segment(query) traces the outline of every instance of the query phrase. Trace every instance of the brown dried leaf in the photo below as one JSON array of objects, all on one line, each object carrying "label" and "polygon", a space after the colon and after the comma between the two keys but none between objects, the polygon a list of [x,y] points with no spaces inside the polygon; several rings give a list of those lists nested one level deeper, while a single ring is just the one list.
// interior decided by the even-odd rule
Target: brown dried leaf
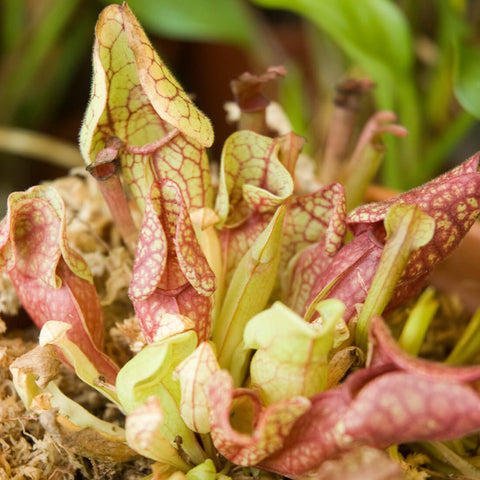
[{"label": "brown dried leaf", "polygon": [[59,368],[61,363],[56,352],[54,347],[50,345],[47,345],[43,347],[38,346],[32,350],[18,358],[11,364],[10,368],[21,370],[23,374],[32,373],[37,376],[36,383],[41,388],[45,388],[49,382],[57,377],[59,372]]},{"label": "brown dried leaf", "polygon": [[68,451],[87,458],[103,461],[108,461],[123,462],[131,460],[137,454],[125,444],[111,440],[102,435],[96,430],[89,428],[80,428],[72,423],[65,417],[56,414],[54,410],[51,409],[43,412],[40,416],[40,421],[45,430],[51,434],[54,439]]}]

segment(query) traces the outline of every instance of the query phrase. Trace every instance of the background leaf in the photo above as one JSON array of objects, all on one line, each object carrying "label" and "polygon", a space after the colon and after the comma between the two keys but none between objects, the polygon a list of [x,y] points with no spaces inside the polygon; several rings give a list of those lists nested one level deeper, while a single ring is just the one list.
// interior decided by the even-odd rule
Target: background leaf
[{"label": "background leaf", "polygon": [[475,47],[470,47],[462,45],[457,45],[455,51],[456,57],[454,83],[454,89],[456,97],[464,109],[477,118],[480,118],[480,49]]},{"label": "background leaf", "polygon": [[154,33],[184,40],[209,41],[219,41],[245,47],[253,44],[251,21],[244,4],[237,0],[181,0],[169,1],[147,0],[130,0],[129,5],[145,28]]}]

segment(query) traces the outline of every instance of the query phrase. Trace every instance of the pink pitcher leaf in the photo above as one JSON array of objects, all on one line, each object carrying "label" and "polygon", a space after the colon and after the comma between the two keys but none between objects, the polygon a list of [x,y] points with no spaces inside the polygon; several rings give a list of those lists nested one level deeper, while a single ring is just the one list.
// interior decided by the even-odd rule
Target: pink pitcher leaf
[{"label": "pink pitcher leaf", "polygon": [[39,186],[24,192],[11,193],[8,203],[9,207],[7,216],[1,224],[0,268],[8,273],[16,290],[22,304],[36,325],[40,328],[49,320],[68,322],[72,327],[67,335],[92,359],[101,374],[110,382],[114,381],[118,367],[102,352],[104,335],[102,308],[88,266],[81,256],[68,245],[66,233],[65,207],[59,195],[53,187]]},{"label": "pink pitcher leaf", "polygon": [[284,295],[284,301],[287,306],[299,314],[304,314],[311,302],[312,289],[318,283],[322,281],[323,275],[332,261],[332,257],[327,254],[325,246],[323,242],[305,247],[297,257],[292,260],[293,265],[289,265],[283,284],[286,291]]},{"label": "pink pitcher leaf", "polygon": [[376,204],[371,204],[359,207],[352,212],[347,219],[348,225],[355,234],[372,227],[383,220],[389,207],[396,203],[415,204],[436,221],[436,231],[432,241],[412,256],[404,276],[404,280],[420,275],[431,270],[435,264],[444,258],[453,250],[468,231],[480,213],[480,174],[478,170],[480,159],[480,154],[476,154],[461,165],[426,184],[396,197]]},{"label": "pink pitcher leaf", "polygon": [[476,154],[458,167],[422,186],[393,198],[379,203],[366,205],[355,209],[347,218],[347,223],[356,236],[367,230],[375,230],[377,237],[381,239],[381,223],[384,219],[389,208],[395,204],[414,204],[418,206],[435,220],[435,232],[433,238],[430,242],[413,253],[387,307],[386,312],[401,304],[420,291],[434,265],[447,256],[458,244],[477,218],[480,212],[479,198],[480,194],[480,174],[478,168],[480,154]]},{"label": "pink pitcher leaf", "polygon": [[319,468],[298,477],[298,480],[358,480],[359,475],[368,480],[405,480],[405,476],[398,462],[392,459],[385,451],[367,446],[360,446],[343,453],[336,458],[323,462]]},{"label": "pink pitcher leaf", "polygon": [[110,137],[119,137],[123,146],[119,151],[125,178],[141,207],[148,196],[150,183],[153,179],[170,178],[188,183],[189,189],[183,192],[190,207],[199,208],[212,201],[212,191],[204,147],[212,145],[213,131],[209,121],[194,105],[188,96],[162,62],[127,5],[110,5],[101,12],[96,28],[96,38],[93,55],[94,77],[90,101],[80,135],[81,152],[87,164],[93,162]]},{"label": "pink pitcher leaf", "polygon": [[251,131],[239,131],[231,135],[226,141],[222,153],[219,191],[217,197],[216,210],[221,220],[220,226],[235,227],[247,220],[252,211],[265,212],[272,212],[287,198],[293,193],[293,182],[288,172],[278,159],[278,146],[275,140],[255,133]]},{"label": "pink pitcher leaf", "polygon": [[433,362],[410,355],[403,351],[392,336],[386,324],[381,317],[376,317],[370,330],[372,339],[369,355],[369,364],[373,366],[385,364],[391,364],[396,368],[404,371],[426,376],[447,382],[473,382],[480,379],[480,367],[474,366],[454,366]]},{"label": "pink pitcher leaf", "polygon": [[218,364],[214,350],[212,346],[209,342],[203,342],[197,347],[195,351],[180,364],[179,364],[174,373],[175,377],[179,380],[181,388],[181,394],[180,413],[187,426],[193,431],[201,433],[206,433],[210,432],[209,408],[208,399],[208,381],[220,368]]},{"label": "pink pitcher leaf", "polygon": [[56,270],[62,281],[62,286],[56,290],[32,277],[22,275],[18,270],[14,269],[9,272],[11,280],[25,309],[39,329],[48,321],[55,320],[69,323],[72,327],[67,334],[68,338],[77,345],[91,360],[101,375],[103,375],[108,383],[114,383],[118,368],[112,360],[103,352],[103,318],[100,303],[94,286],[82,278],[75,276],[61,259]]},{"label": "pink pitcher leaf", "polygon": [[[176,290],[189,282],[200,295],[211,295],[215,289],[215,278],[202,251],[197,239],[193,225],[189,216],[180,190],[176,183],[168,180],[152,184],[150,199],[140,234],[138,251],[134,265],[131,295],[136,299],[144,299],[158,286],[166,290]],[[144,291],[140,286],[144,283],[148,286]],[[146,283],[144,277],[151,279]],[[137,281],[140,287],[137,292]]]},{"label": "pink pitcher leaf", "polygon": [[357,395],[337,428],[344,436],[343,443],[366,444],[379,448],[385,448],[394,444],[418,441],[446,440],[458,438],[480,430],[480,396],[470,387],[464,384],[440,380],[430,377],[403,372],[391,372],[369,382]]},{"label": "pink pitcher leaf", "polygon": [[157,342],[174,334],[190,330],[195,330],[195,324],[191,318],[179,314],[181,310],[174,295],[169,296],[157,290],[146,300],[142,301],[134,301],[136,315],[140,322],[141,329],[147,343]]},{"label": "pink pitcher leaf", "polygon": [[86,263],[80,255],[69,246],[67,239],[65,206],[60,196],[54,188],[47,186],[35,186],[24,192],[16,192],[9,195],[7,216],[0,225],[1,232],[0,239],[0,268],[7,270],[14,268],[19,269],[24,275],[35,277],[54,288],[59,287],[61,283],[55,273],[57,263],[62,256],[73,272],[93,284],[93,279]]},{"label": "pink pitcher leaf", "polygon": [[305,475],[318,469],[325,461],[339,456],[346,452],[363,445],[382,449],[400,443],[455,439],[480,430],[480,395],[465,383],[442,380],[436,376],[395,370],[385,364],[360,370],[350,376],[345,383],[334,389],[318,394],[310,399],[312,406],[294,425],[284,443],[284,447],[260,463],[259,467],[293,478]]},{"label": "pink pitcher leaf", "polygon": [[132,281],[130,285],[129,292],[130,297],[136,301],[140,301],[144,300],[154,293],[161,279],[167,265],[168,248],[167,237],[159,217],[160,213],[160,207],[159,202],[154,202],[151,197],[146,203],[142,224],[135,254],[135,258],[132,275]]},{"label": "pink pitcher leaf", "polygon": [[219,217],[220,239],[224,253],[224,266],[228,283],[235,267],[246,252],[253,244],[258,235],[266,228],[276,210],[293,192],[293,182],[291,176],[279,160],[278,155],[279,146],[274,139],[246,130],[234,133],[226,140],[222,155],[219,187],[216,203],[216,210]]},{"label": "pink pitcher leaf", "polygon": [[311,408],[295,422],[283,444],[283,447],[259,463],[257,467],[292,478],[296,478],[317,468],[326,460],[337,457],[343,450],[338,444],[336,436],[335,427],[344,415],[351,401],[351,397],[349,391],[344,386],[321,393],[311,398]]},{"label": "pink pitcher leaf", "polygon": [[218,451],[229,460],[238,465],[245,466],[255,465],[262,460],[281,448],[294,423],[310,406],[309,400],[304,397],[294,397],[262,409],[258,396],[253,390],[243,389],[234,389],[232,379],[227,371],[221,370],[214,374],[209,381],[210,421],[212,439]]},{"label": "pink pitcher leaf", "polygon": [[[212,297],[201,296],[194,290],[192,286],[188,285],[181,289],[171,292],[167,292],[157,289],[147,300],[134,302],[135,309],[137,316],[140,320],[143,332],[147,341],[150,342],[157,341],[177,331],[179,327],[177,325],[179,319],[182,319],[183,329],[179,331],[193,329],[197,334],[200,342],[209,339],[211,329],[210,314],[212,307]],[[172,323],[172,316],[177,320]]]},{"label": "pink pitcher leaf", "polygon": [[173,314],[187,317],[195,324],[195,328],[201,340],[207,339],[210,331],[209,313],[212,306],[211,296],[215,290],[215,277],[202,251],[180,190],[175,182],[168,180],[153,183],[146,208],[133,269],[133,276],[129,292],[148,342],[158,340],[163,331],[169,332],[168,315]]},{"label": "pink pitcher leaf", "polygon": [[[304,303],[307,289],[314,285],[307,305],[311,303],[322,292],[323,298],[338,298],[346,303],[346,320],[353,315],[355,303],[363,303],[382,253],[385,236],[383,221],[389,208],[396,204],[415,204],[435,219],[435,232],[432,240],[412,254],[403,274],[399,281],[386,310],[388,312],[420,291],[434,265],[450,253],[464,236],[480,212],[480,205],[477,199],[480,195],[480,175],[477,171],[480,155],[475,155],[457,168],[425,185],[390,200],[357,208],[347,218],[347,223],[356,237],[339,251],[332,262],[323,271],[325,260],[320,253],[317,259],[313,258],[312,251],[305,251],[304,259],[299,255],[292,279],[292,285],[297,287],[287,297],[287,304],[297,311]],[[302,262],[313,267],[314,276],[306,273],[304,282]]]},{"label": "pink pitcher leaf", "polygon": [[332,184],[311,194],[294,198],[289,206],[285,229],[285,234],[295,246],[288,258],[305,247],[319,241],[322,237],[327,236],[327,251],[330,255],[334,255],[343,243],[346,228],[344,222],[346,214],[343,187],[339,184]]},{"label": "pink pitcher leaf", "polygon": [[[314,301],[326,298],[335,298],[342,301],[346,307],[344,319],[348,321],[355,314],[355,305],[364,301],[376,271],[383,249],[382,244],[368,231],[346,244],[330,262],[328,257],[319,255],[317,259],[311,254],[317,252],[313,247],[311,251],[305,251],[305,258],[300,257],[298,269],[294,274],[299,275],[299,279],[294,279],[292,285],[297,286],[297,292],[293,292],[291,303],[295,303],[295,308],[305,308],[300,313],[305,314]],[[307,270],[309,260],[313,262],[311,267],[313,271],[313,276]],[[297,301],[306,298],[307,290],[310,295],[305,303]],[[322,292],[322,298],[318,297]]]},{"label": "pink pitcher leaf", "polygon": [[324,187],[313,193],[293,198],[289,205],[285,221],[284,232],[284,238],[281,260],[281,269],[286,266],[293,256],[307,246],[317,243],[322,242],[327,255],[332,256],[340,249],[343,244],[346,231],[345,219],[346,215],[346,209],[343,186],[337,183]]}]

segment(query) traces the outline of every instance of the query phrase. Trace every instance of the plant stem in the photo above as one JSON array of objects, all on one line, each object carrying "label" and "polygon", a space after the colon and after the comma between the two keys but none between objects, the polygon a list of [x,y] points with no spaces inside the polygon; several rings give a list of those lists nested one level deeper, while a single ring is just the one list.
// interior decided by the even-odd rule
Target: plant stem
[{"label": "plant stem", "polygon": [[476,467],[454,452],[443,443],[438,441],[434,441],[430,442],[422,442],[421,444],[422,448],[426,450],[428,454],[435,458],[452,466],[459,472],[470,479],[480,479],[480,471]]},{"label": "plant stem", "polygon": [[121,145],[120,139],[112,138],[107,144],[105,148],[99,152],[95,161],[90,164],[87,169],[97,181],[100,190],[109,208],[115,223],[129,251],[134,255],[136,247],[138,234],[123,187],[117,172],[120,164],[116,157],[119,148]]},{"label": "plant stem", "polygon": [[433,288],[427,288],[422,294],[416,303],[409,315],[401,334],[398,342],[400,347],[409,354],[417,356],[419,352],[424,340],[426,332],[439,306],[438,302],[433,298],[435,293]]},{"label": "plant stem", "polygon": [[320,175],[320,179],[323,184],[328,184],[332,182],[337,181],[346,162],[356,121],[358,114],[360,99],[365,92],[373,88],[373,83],[369,80],[360,80],[348,79],[337,85],[336,96],[334,100],[335,106],[331,122],[326,141]]},{"label": "plant stem", "polygon": [[478,309],[473,316],[463,334],[446,360],[445,363],[450,364],[466,364],[474,355],[480,351],[480,309]]},{"label": "plant stem", "polygon": [[371,144],[367,144],[364,150],[358,160],[355,164],[353,169],[349,169],[348,176],[344,184],[347,207],[347,211],[350,211],[361,204],[367,187],[376,173],[384,155],[385,147]]}]

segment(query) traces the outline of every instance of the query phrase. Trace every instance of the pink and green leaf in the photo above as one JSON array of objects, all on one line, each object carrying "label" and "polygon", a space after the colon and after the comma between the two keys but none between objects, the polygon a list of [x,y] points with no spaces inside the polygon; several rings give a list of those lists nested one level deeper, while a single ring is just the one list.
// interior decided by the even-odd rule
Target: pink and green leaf
[{"label": "pink and green leaf", "polygon": [[219,453],[237,465],[246,466],[255,465],[281,448],[295,422],[310,406],[309,399],[302,397],[294,397],[274,404],[263,409],[257,394],[253,390],[245,389],[234,389],[233,381],[228,372],[220,370],[209,380],[209,396],[211,408],[211,414],[210,418],[212,439]]},{"label": "pink and green leaf", "polygon": [[225,266],[228,280],[244,254],[250,248],[257,237],[266,227],[276,209],[288,199],[293,192],[293,182],[291,176],[278,159],[278,144],[273,139],[246,130],[234,133],[226,140],[222,153],[220,172],[219,188],[216,201],[216,208],[220,221],[218,225],[221,229],[220,236],[225,258]]},{"label": "pink and green leaf", "polygon": [[298,315],[279,302],[258,314],[249,321],[244,332],[244,341],[247,348],[257,349],[250,363],[250,374],[252,385],[257,388],[263,404],[268,405],[297,396],[311,397],[324,389],[327,379],[329,355],[333,346],[336,326],[342,319],[344,307],[340,301],[326,300],[331,305],[317,306],[323,312],[321,324],[308,324]]},{"label": "pink and green leaf", "polygon": [[285,239],[282,256],[288,261],[298,252],[307,246],[316,243],[325,237],[325,248],[328,255],[333,256],[343,246],[346,230],[345,220],[346,210],[343,185],[335,183],[310,194],[294,198],[289,206],[285,224]]},{"label": "pink and green leaf", "polygon": [[347,322],[355,314],[355,305],[363,302],[368,292],[368,288],[374,276],[382,250],[383,245],[370,232],[365,232],[342,247],[336,255],[332,257],[328,255],[323,242],[306,248],[300,254],[291,272],[290,291],[286,299],[286,304],[300,315],[305,315],[309,309],[312,315],[315,311],[314,302],[318,302],[326,298],[334,298],[343,302],[346,308],[344,317]]},{"label": "pink and green leaf", "polygon": [[435,232],[435,220],[415,205],[393,204],[389,209],[384,220],[387,237],[377,269],[358,319],[356,329],[356,345],[366,350],[368,338],[368,331],[370,327],[372,318],[376,315],[381,315],[390,301],[400,279],[413,254],[431,241]]},{"label": "pink and green leaf", "polygon": [[351,212],[347,219],[347,223],[355,234],[373,227],[384,219],[389,207],[396,203],[409,204],[414,204],[434,219],[436,226],[433,241],[418,251],[410,261],[403,280],[411,279],[430,271],[434,265],[451,253],[468,231],[480,213],[480,174],[478,170],[480,159],[480,154],[476,154],[458,167],[423,185],[396,197],[379,203],[366,205],[358,208]]},{"label": "pink and green leaf", "polygon": [[8,273],[20,299],[24,307],[39,329],[49,320],[66,321],[72,326],[67,335],[91,359],[100,373],[109,383],[114,383],[118,368],[111,359],[102,352],[104,335],[102,309],[87,263],[67,244],[66,233],[65,207],[58,193],[51,186],[38,186],[24,192],[13,193],[9,198],[9,212],[1,224],[0,268]]},{"label": "pink and green leaf", "polygon": [[163,330],[168,329],[168,314],[174,314],[190,318],[201,341],[208,339],[211,327],[209,315],[212,307],[212,295],[215,290],[215,275],[211,269],[199,243],[180,189],[175,182],[168,180],[153,183],[147,204],[139,238],[133,270],[133,275],[129,290],[129,295],[133,302],[144,333],[148,341],[159,340]]},{"label": "pink and green leaf", "polygon": [[[480,395],[461,379],[479,380],[480,370],[475,366],[469,375],[452,373],[443,377],[413,368],[408,371],[396,368],[393,364],[379,364],[356,372],[349,377],[345,383],[335,389],[323,392],[311,398],[312,406],[293,426],[283,448],[261,462],[260,467],[270,471],[295,478],[317,470],[324,462],[362,445],[383,449],[399,443],[453,439],[480,431]],[[435,371],[435,364],[429,362]]]},{"label": "pink and green leaf", "polygon": [[210,432],[209,410],[207,385],[209,380],[220,368],[217,361],[216,356],[211,344],[207,342],[203,342],[196,348],[194,352],[181,363],[176,369],[174,375],[178,378],[181,388],[181,394],[180,413],[187,426],[192,430],[199,433],[206,433]]},{"label": "pink and green leaf", "polygon": [[316,299],[329,298],[338,298],[346,304],[346,320],[355,313],[355,304],[364,302],[378,264],[384,245],[385,231],[382,223],[389,208],[396,204],[414,204],[435,220],[435,232],[432,240],[412,254],[403,274],[398,283],[387,308],[391,309],[403,302],[419,291],[424,284],[429,273],[435,264],[449,254],[461,240],[480,213],[480,174],[478,170],[480,155],[476,154],[460,166],[423,186],[384,202],[357,207],[347,218],[347,223],[356,237],[341,249],[330,262],[320,245],[309,247],[299,256],[291,271],[291,293],[286,296],[286,303],[299,313]]},{"label": "pink and green leaf", "polygon": [[1,222],[0,247],[0,268],[8,271],[15,267],[23,276],[34,277],[53,288],[59,288],[61,282],[56,273],[57,265],[61,257],[76,276],[93,283],[93,279],[86,263],[68,244],[66,233],[66,220],[65,207],[62,199],[55,189],[49,186],[35,186],[24,192],[16,192],[11,194],[8,199],[8,210],[7,217]]},{"label": "pink and green leaf", "polygon": [[207,158],[203,148],[213,143],[213,131],[209,121],[195,106],[188,96],[162,62],[127,5],[109,5],[102,12],[96,27],[96,38],[93,55],[94,77],[90,101],[80,135],[81,152],[87,164],[95,161],[97,154],[104,148],[109,137],[118,137],[123,145],[119,152],[125,177],[134,196],[142,208],[153,179],[172,178],[180,184],[189,207],[199,208],[212,203],[212,195]]},{"label": "pink and green leaf", "polygon": [[184,472],[188,471],[189,465],[183,460],[174,446],[165,437],[161,431],[166,420],[166,415],[158,399],[153,395],[143,403],[135,408],[126,418],[126,437],[129,445],[136,451],[145,457],[150,458],[156,461],[173,467],[177,470]]}]

